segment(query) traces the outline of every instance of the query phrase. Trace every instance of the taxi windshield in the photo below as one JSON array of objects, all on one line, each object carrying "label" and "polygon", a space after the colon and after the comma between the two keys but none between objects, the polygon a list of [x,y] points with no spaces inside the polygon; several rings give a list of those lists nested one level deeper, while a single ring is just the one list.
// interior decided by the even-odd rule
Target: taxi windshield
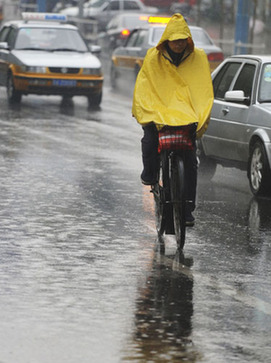
[{"label": "taxi windshield", "polygon": [[26,27],[20,29],[18,33],[15,45],[15,49],[20,50],[39,50],[54,51],[63,50],[68,51],[87,52],[88,50],[86,45],[80,35],[76,30],[71,29],[51,28],[46,27],[42,28]]},{"label": "taxi windshield", "polygon": [[263,103],[266,102],[271,102],[271,63],[266,63],[268,64],[265,64],[262,70],[261,78],[260,82],[259,95],[259,102]]}]

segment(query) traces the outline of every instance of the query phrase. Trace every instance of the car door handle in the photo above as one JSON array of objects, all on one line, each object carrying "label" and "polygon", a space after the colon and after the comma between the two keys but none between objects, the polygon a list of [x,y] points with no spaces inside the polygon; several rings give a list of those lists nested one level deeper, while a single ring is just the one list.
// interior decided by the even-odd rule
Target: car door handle
[{"label": "car door handle", "polygon": [[229,113],[229,109],[230,108],[226,107],[222,109],[223,114],[225,115]]}]

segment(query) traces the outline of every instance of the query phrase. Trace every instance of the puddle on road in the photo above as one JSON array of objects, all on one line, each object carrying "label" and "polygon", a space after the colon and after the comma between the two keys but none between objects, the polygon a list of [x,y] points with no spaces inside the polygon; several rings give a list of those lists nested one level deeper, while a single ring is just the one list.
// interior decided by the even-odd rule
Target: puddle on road
[{"label": "puddle on road", "polygon": [[129,350],[124,359],[125,361],[166,362],[195,362],[199,360],[200,355],[193,343],[192,338],[193,294],[193,276],[191,271],[188,267],[184,265],[185,259],[180,257],[178,253],[174,256],[164,256],[157,252],[154,257],[150,272],[146,280],[145,284],[138,289],[138,297],[136,301],[135,324],[134,332],[129,346]]}]

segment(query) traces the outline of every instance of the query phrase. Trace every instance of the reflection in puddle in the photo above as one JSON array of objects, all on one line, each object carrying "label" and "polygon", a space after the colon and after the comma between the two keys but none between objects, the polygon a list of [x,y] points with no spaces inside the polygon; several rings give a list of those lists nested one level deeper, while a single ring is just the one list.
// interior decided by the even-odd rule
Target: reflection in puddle
[{"label": "reflection in puddle", "polygon": [[[177,252],[175,256],[165,256],[157,252],[154,257],[149,275],[144,286],[139,289],[139,297],[136,302],[135,325],[135,330],[133,336],[132,350],[136,351],[130,356],[142,361],[179,362],[196,362],[199,358],[199,354],[194,347],[191,336],[192,332],[193,300],[193,276],[189,267],[192,263],[192,260]],[[187,262],[189,266],[183,264]],[[129,361],[129,356],[125,358]]]},{"label": "reflection in puddle", "polygon": [[255,250],[256,253],[261,248],[261,244],[265,238],[266,234],[270,233],[271,227],[271,200],[264,198],[252,198],[249,205],[248,212],[248,239],[250,246],[250,250]]}]

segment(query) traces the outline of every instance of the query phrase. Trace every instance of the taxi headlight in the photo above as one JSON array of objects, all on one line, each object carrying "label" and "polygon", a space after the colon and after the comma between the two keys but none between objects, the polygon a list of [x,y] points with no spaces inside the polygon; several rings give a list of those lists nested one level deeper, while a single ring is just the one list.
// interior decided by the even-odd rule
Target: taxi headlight
[{"label": "taxi headlight", "polygon": [[25,67],[24,71],[30,73],[46,73],[46,67],[40,66],[25,66],[24,69]]},{"label": "taxi headlight", "polygon": [[93,75],[100,76],[101,74],[101,68],[84,68],[82,73],[84,74],[82,75]]}]

